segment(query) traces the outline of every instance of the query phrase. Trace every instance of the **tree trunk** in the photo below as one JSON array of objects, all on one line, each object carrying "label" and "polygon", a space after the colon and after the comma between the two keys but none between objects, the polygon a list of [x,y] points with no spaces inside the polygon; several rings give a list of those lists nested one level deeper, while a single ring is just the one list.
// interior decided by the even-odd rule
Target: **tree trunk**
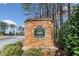
[{"label": "tree trunk", "polygon": [[58,5],[56,3],[56,37],[58,40],[58,6],[57,8]]},{"label": "tree trunk", "polygon": [[55,13],[51,15],[55,18],[53,18],[54,20],[54,33],[55,37],[54,37],[56,40],[57,42],[58,36],[58,10],[57,6],[59,5],[55,4],[54,3],[54,7],[52,8],[54,8],[53,13]]},{"label": "tree trunk", "polygon": [[68,3],[68,20],[70,16],[70,3]]},{"label": "tree trunk", "polygon": [[63,5],[64,4],[60,3],[60,28],[62,26],[63,22]]},{"label": "tree trunk", "polygon": [[51,17],[53,21],[54,19],[55,9],[54,11],[55,7],[55,4],[52,4],[52,10],[51,8],[52,12],[52,13]]},{"label": "tree trunk", "polygon": [[40,19],[42,14],[41,7],[41,3],[39,4],[40,10]]},{"label": "tree trunk", "polygon": [[49,10],[48,12],[48,4],[46,2],[45,9],[46,11],[45,15],[46,13],[46,17],[47,19],[49,15],[48,14]]}]

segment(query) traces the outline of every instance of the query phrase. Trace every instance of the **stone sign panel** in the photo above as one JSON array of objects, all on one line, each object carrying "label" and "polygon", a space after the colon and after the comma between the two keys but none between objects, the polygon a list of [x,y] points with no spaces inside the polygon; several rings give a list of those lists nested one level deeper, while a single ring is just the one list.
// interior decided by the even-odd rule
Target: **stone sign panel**
[{"label": "stone sign panel", "polygon": [[23,43],[23,49],[26,50],[30,48],[40,48],[38,47],[45,48],[50,48],[55,46],[54,43],[54,25],[53,21],[47,18],[35,18],[33,19],[28,19],[25,21],[24,34],[24,38],[25,36]]}]

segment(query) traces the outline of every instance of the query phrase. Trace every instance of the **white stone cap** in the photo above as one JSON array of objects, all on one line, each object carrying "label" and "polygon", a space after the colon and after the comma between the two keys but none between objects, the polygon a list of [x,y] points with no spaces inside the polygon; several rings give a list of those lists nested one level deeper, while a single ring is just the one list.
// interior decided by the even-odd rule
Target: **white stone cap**
[{"label": "white stone cap", "polygon": [[[38,47],[35,49],[42,48],[43,50],[47,50],[45,49],[54,51],[58,50],[58,48],[54,46],[52,47]],[[34,47],[22,47],[22,51],[23,49],[24,51],[30,49]]]},{"label": "white stone cap", "polygon": [[55,50],[58,50],[58,48],[54,46],[55,47],[42,47],[42,49],[48,49],[53,50],[51,49]]},{"label": "white stone cap", "polygon": [[30,49],[32,47],[22,47],[22,51],[23,49],[24,51]]}]

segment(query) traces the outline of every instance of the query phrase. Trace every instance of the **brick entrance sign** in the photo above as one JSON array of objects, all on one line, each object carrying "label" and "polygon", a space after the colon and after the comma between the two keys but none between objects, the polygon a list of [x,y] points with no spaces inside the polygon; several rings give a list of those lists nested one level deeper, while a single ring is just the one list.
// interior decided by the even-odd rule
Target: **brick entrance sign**
[{"label": "brick entrance sign", "polygon": [[23,44],[23,50],[26,50],[32,48],[41,48],[45,49],[50,48],[50,49],[55,48],[54,41],[54,24],[52,20],[47,18],[36,18],[32,19],[28,19],[25,21],[25,25],[24,30],[25,35],[24,38],[25,36]]}]

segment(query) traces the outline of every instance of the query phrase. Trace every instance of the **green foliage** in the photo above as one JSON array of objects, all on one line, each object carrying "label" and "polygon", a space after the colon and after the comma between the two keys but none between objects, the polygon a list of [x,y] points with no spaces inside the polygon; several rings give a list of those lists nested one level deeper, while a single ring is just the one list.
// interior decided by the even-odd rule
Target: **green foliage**
[{"label": "green foliage", "polygon": [[60,33],[59,37],[60,35],[59,40],[60,45],[65,51],[66,55],[79,55],[79,6],[75,6],[77,7],[74,7],[74,11],[72,12],[74,12],[70,17],[68,21],[66,21],[60,29]]},{"label": "green foliage", "polygon": [[2,55],[5,56],[21,56],[21,55],[23,52],[22,47],[22,43],[21,42],[17,42],[17,43],[6,45],[3,47],[2,51]]},{"label": "green foliage", "polygon": [[22,56],[42,56],[42,53],[40,48],[38,49],[36,49],[32,48],[28,50],[23,52]]},{"label": "green foliage", "polygon": [[24,3],[23,2],[22,7],[24,10],[28,10],[29,8],[30,3],[26,3],[28,4]]},{"label": "green foliage", "polygon": [[13,34],[10,30],[9,35],[13,35]]},{"label": "green foliage", "polygon": [[0,32],[0,36],[3,36],[2,32],[1,34]]},{"label": "green foliage", "polygon": [[24,35],[24,33],[22,32],[17,32],[16,35]]},{"label": "green foliage", "polygon": [[1,49],[0,51],[0,57],[2,54]]},{"label": "green foliage", "polygon": [[4,22],[0,22],[0,32],[4,34],[5,34],[5,30],[8,28],[8,24]]}]

